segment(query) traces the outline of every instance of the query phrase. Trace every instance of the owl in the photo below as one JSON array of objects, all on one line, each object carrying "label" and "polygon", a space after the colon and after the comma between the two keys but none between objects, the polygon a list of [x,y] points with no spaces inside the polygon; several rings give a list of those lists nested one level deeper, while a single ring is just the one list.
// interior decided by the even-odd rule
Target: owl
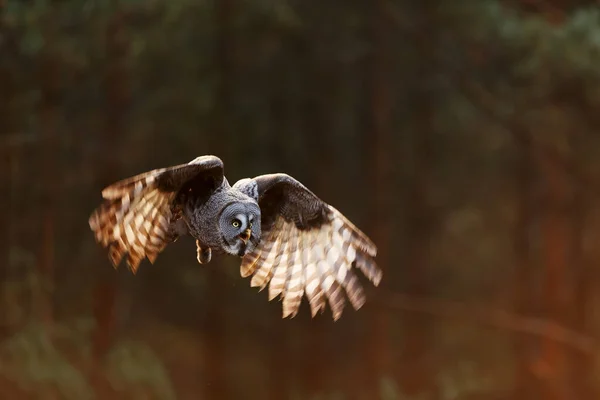
[{"label": "owl", "polygon": [[231,186],[224,176],[224,164],[217,156],[200,156],[189,163],[150,171],[112,184],[102,191],[103,203],[90,215],[89,224],[97,241],[108,250],[109,259],[116,269],[124,257],[134,274],[145,257],[153,264],[158,255],[166,246],[184,235],[191,235],[196,241],[198,263],[209,263],[213,255],[228,254],[241,258],[241,277],[251,277],[250,286],[262,289],[268,286],[268,299],[281,298],[283,318],[297,315],[304,294],[308,300],[312,317],[329,305],[334,320],[339,319],[348,300],[356,311],[365,304],[365,294],[356,272],[358,268],[376,287],[380,283],[382,272],[375,262],[377,249],[371,240],[335,208],[321,200],[301,183],[287,174],[277,173],[242,179]]}]

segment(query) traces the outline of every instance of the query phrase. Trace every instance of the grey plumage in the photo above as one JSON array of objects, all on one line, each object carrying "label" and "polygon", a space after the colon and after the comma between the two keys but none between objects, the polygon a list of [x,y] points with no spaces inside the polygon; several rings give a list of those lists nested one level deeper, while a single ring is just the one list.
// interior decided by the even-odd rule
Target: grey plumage
[{"label": "grey plumage", "polygon": [[383,274],[374,260],[377,250],[372,241],[337,210],[321,200],[297,180],[285,174],[272,174],[242,179],[231,186],[223,176],[223,162],[216,156],[202,156],[186,164],[151,171],[114,183],[103,190],[104,203],[90,215],[89,223],[97,241],[109,249],[109,258],[116,268],[124,256],[131,270],[135,273],[145,256],[153,263],[165,246],[182,235],[189,234],[196,239],[198,262],[207,264],[215,254],[229,254],[242,257],[240,272],[243,277],[251,277],[251,286],[263,289],[268,286],[269,301],[280,295],[283,300],[283,317],[297,315],[303,294],[307,297],[313,317],[329,303],[335,321],[341,316],[347,297],[354,309],[359,309],[365,303],[365,294],[355,272],[358,268],[377,287]]}]

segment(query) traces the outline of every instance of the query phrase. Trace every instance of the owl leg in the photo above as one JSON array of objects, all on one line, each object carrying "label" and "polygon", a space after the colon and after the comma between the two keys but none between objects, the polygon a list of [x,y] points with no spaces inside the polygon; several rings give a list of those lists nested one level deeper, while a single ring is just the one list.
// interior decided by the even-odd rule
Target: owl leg
[{"label": "owl leg", "polygon": [[197,259],[200,264],[205,264],[210,262],[211,258],[211,248],[209,247],[202,248],[200,243],[197,239],[196,241],[197,249]]}]

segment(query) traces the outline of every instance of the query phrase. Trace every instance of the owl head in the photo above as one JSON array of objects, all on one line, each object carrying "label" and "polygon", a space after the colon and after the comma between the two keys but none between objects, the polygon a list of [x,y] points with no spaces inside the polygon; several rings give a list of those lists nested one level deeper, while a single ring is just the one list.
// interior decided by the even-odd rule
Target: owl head
[{"label": "owl head", "polygon": [[219,226],[223,241],[223,250],[227,253],[241,257],[250,252],[256,247],[259,242],[261,234],[261,221],[260,208],[256,203],[248,202],[235,202],[227,205],[223,210],[219,219]]}]

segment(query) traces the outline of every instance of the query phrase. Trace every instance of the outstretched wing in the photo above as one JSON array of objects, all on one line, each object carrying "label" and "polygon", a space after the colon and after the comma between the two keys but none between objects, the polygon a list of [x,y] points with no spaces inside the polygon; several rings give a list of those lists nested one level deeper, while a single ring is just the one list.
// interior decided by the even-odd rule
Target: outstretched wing
[{"label": "outstretched wing", "polygon": [[223,162],[216,156],[201,156],[189,163],[150,171],[115,183],[105,188],[102,192],[105,202],[91,214],[88,222],[98,242],[109,249],[109,258],[116,269],[127,252],[127,263],[132,271],[136,272],[141,261],[146,257],[153,263],[158,255],[173,238],[176,218],[173,214],[173,206],[179,192],[190,190],[203,191],[208,194],[223,182]]},{"label": "outstretched wing", "polygon": [[360,269],[367,278],[377,286],[382,278],[382,273],[374,260],[377,250],[372,241],[337,210],[321,200],[298,181],[285,174],[258,175],[255,179],[261,213],[262,236],[259,246],[242,260],[241,273],[243,277],[253,275],[250,286],[264,288],[269,284],[269,301],[281,294],[283,301],[283,317],[296,316],[304,293],[308,299],[313,317],[329,303],[335,321],[341,317],[347,296],[354,309],[358,309],[365,303],[365,294],[356,274],[356,269]]}]

